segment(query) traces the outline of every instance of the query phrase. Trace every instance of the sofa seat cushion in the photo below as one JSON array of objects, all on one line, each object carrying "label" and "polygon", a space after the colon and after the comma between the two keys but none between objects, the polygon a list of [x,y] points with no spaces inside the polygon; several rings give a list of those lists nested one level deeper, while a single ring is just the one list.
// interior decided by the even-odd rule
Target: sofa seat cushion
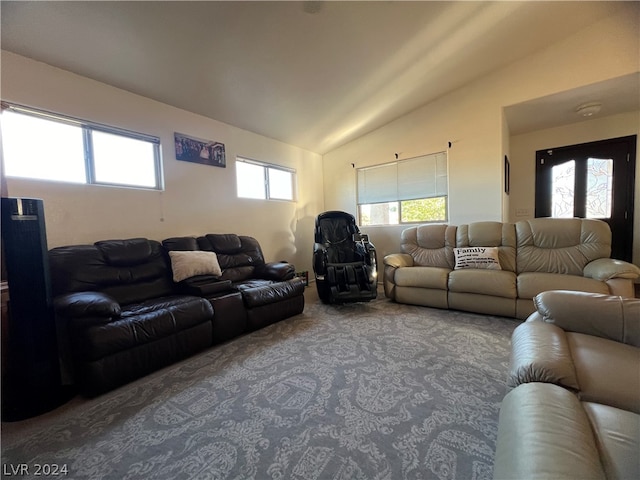
[{"label": "sofa seat cushion", "polygon": [[397,286],[404,287],[417,287],[446,290],[447,288],[448,276],[452,270],[448,268],[437,267],[433,267],[413,266],[415,267],[398,268],[395,273],[395,282]]},{"label": "sofa seat cushion", "polygon": [[129,305],[123,308],[121,317],[109,323],[76,330],[76,350],[85,360],[95,360],[117,352],[143,345],[191,328],[201,323],[210,322],[213,317],[213,309],[211,305],[206,299],[189,296],[171,296]]},{"label": "sofa seat cushion", "polygon": [[544,291],[555,290],[565,290],[582,291],[592,293],[609,294],[609,290],[606,283],[593,279],[575,275],[537,272],[527,272],[518,274],[517,281],[518,298],[533,298],[540,293]]},{"label": "sofa seat cushion", "polygon": [[454,270],[449,274],[448,285],[449,291],[454,292],[479,294],[486,295],[509,298],[516,298],[517,294],[516,281],[516,273],[502,270],[466,269],[461,270]]},{"label": "sofa seat cushion", "polygon": [[567,331],[566,335],[580,390],[580,398],[584,401],[596,402],[631,411],[640,414],[640,348],[591,335]]},{"label": "sofa seat cushion", "polygon": [[242,294],[246,308],[253,308],[274,303],[299,296],[304,295],[305,281],[299,278],[294,279],[282,282],[271,282],[263,280],[259,281],[248,281],[237,285],[238,289]]},{"label": "sofa seat cushion", "polygon": [[600,450],[600,454],[607,479],[640,479],[640,461],[637,456],[640,451],[640,414],[596,403],[583,402],[582,405],[589,418]]}]

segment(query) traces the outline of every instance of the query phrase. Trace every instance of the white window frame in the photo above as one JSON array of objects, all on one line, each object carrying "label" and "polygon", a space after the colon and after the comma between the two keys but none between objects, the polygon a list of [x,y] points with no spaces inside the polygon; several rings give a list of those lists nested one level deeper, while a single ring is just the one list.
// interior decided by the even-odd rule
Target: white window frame
[{"label": "white window frame", "polygon": [[[444,151],[356,169],[356,199],[359,225],[365,224],[362,211],[365,206],[378,206],[397,211],[397,221],[390,221],[386,223],[367,223],[367,225],[400,225],[424,223],[446,223],[448,219],[448,163],[447,152]],[[402,205],[404,201],[442,199],[444,203],[444,218],[434,219],[425,219],[413,221],[403,221]]]},{"label": "white window frame", "polygon": [[[242,196],[238,190],[236,195],[240,198],[244,198],[258,200],[268,200],[297,202],[297,179],[296,170],[291,168],[252,159],[240,156],[236,156],[236,164],[241,163],[257,166],[263,168],[263,177],[264,195],[258,198],[254,197]],[[271,170],[287,173],[291,176],[291,198],[281,198],[273,195],[269,180],[269,171]],[[239,177],[238,169],[236,167],[236,179],[237,185],[241,180]]]},{"label": "white window frame", "polygon": [[[84,159],[85,181],[79,184],[100,185],[150,190],[163,190],[163,184],[162,165],[161,158],[160,139],[157,137],[120,128],[101,124],[65,115],[2,101],[2,112],[7,111],[17,114],[25,115],[56,123],[74,126],[82,129],[82,136]],[[93,132],[99,132],[149,143],[152,147],[153,155],[154,182],[153,186],[130,183],[108,182],[96,180],[96,166],[93,145]],[[15,178],[27,178],[42,181],[60,181],[65,182],[65,180],[55,180],[38,177],[23,176]],[[79,183],[71,180],[66,180],[71,183]],[[8,173],[7,177],[14,177]]]}]

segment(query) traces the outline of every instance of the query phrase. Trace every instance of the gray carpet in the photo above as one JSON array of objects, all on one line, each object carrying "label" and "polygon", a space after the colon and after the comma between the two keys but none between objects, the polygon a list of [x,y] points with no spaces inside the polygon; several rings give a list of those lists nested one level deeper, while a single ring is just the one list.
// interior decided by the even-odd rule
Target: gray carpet
[{"label": "gray carpet", "polygon": [[381,296],[371,303],[331,306],[308,300],[305,313],[216,347],[93,400],[77,398],[64,407],[34,420],[2,425],[2,464],[8,465],[26,464],[32,476],[36,464],[54,464],[69,471],[65,478],[84,479],[390,479],[491,479],[500,403],[504,395],[510,336],[518,321],[503,318],[395,304]]}]

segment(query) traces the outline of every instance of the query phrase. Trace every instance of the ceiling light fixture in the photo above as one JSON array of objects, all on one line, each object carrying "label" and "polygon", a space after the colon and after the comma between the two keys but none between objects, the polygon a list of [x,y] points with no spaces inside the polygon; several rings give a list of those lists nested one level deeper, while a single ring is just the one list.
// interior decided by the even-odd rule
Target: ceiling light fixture
[{"label": "ceiling light fixture", "polygon": [[575,111],[579,115],[584,117],[588,117],[592,116],[596,114],[600,111],[602,106],[601,103],[594,102],[590,103],[583,104],[577,107]]}]

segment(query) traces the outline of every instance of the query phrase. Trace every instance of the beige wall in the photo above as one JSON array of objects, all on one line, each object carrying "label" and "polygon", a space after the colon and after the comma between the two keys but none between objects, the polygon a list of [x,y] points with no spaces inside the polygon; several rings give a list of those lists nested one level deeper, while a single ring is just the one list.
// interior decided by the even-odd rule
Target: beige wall
[{"label": "beige wall", "polygon": [[[535,209],[535,152],[539,150],[583,143],[611,138],[633,135],[640,135],[640,111],[632,112],[595,119],[555,128],[547,129],[520,135],[512,136],[510,140],[511,183],[512,187],[508,218],[511,222],[534,217]],[[634,201],[634,227],[633,260],[636,265],[640,265],[640,169],[637,168],[636,175]],[[637,147],[636,164],[638,164],[638,155],[639,151]]]},{"label": "beige wall", "polygon": [[[529,203],[535,178],[526,175],[526,153],[520,153],[508,137],[508,126],[504,120],[503,107],[640,71],[639,33],[637,19],[621,15],[607,18],[548,49],[514,63],[434,101],[361,138],[323,156],[318,155],[23,58],[2,52],[2,95],[4,99],[159,136],[162,140],[166,190],[162,192],[92,186],[81,186],[8,179],[9,195],[45,198],[50,246],[137,235],[160,239],[170,236],[218,232],[232,232],[257,236],[268,259],[287,259],[306,269],[310,269],[314,217],[321,211],[335,209],[355,213],[355,168],[393,161],[395,152],[403,159],[447,149],[449,168],[449,220],[452,225],[482,220],[512,220],[514,210]],[[234,161],[236,154],[297,168],[299,183],[299,203],[255,201],[236,199]],[[227,169],[223,169],[174,161],[172,134],[176,131],[226,143]],[[400,226],[363,228],[377,246],[380,263],[385,254],[399,251]],[[511,196],[503,193],[503,155],[508,154],[511,161]],[[546,143],[545,131],[539,143]]]},{"label": "beige wall", "polygon": [[[208,233],[234,233],[255,236],[260,242],[267,260],[287,260],[295,263],[298,268],[310,270],[313,242],[313,222],[317,214],[323,210],[322,159],[319,155],[182,110],[19,56],[2,51],[2,99],[65,114],[88,120],[157,136],[161,138],[165,191],[153,191],[124,188],[36,181],[13,178],[6,179],[9,196],[44,198],[49,247],[70,244],[87,243],[110,238],[128,238],[138,236],[161,240],[170,236],[193,235]],[[236,198],[235,160],[236,154],[297,169],[299,202],[263,201]],[[174,131],[198,137],[225,143],[227,165],[225,169],[175,160],[173,137]],[[38,145],[34,138],[34,148],[41,154],[46,154],[46,145]]]},{"label": "beige wall", "polygon": [[[522,199],[503,194],[503,160],[506,153],[511,161],[511,191],[532,191],[535,177],[528,178],[511,158],[514,154],[508,136],[508,130],[502,110],[506,106],[640,71],[640,34],[637,19],[619,15],[607,18],[547,49],[525,58],[436,100],[401,118],[324,156],[325,207],[356,213],[355,171],[350,164],[360,167],[393,161],[395,152],[400,152],[400,159],[445,150],[449,140],[453,144],[449,151],[449,223],[456,224],[485,220],[503,221]],[[399,251],[401,226],[364,228],[382,254]]]}]

